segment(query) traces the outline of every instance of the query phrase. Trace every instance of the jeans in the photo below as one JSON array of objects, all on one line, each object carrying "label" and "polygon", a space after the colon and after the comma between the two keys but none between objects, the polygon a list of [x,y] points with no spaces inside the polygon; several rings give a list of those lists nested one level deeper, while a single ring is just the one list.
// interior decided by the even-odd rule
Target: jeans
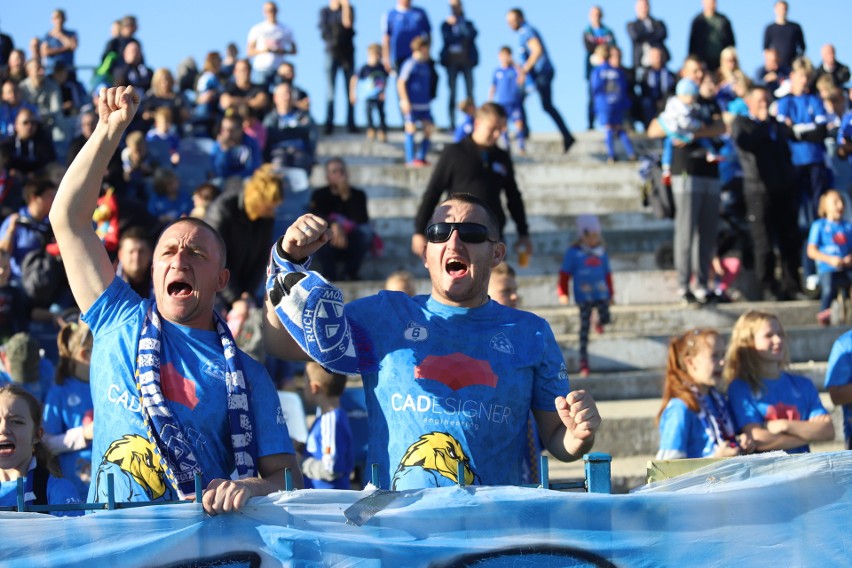
[{"label": "jeans", "polygon": [[348,96],[350,81],[353,74],[354,64],[354,54],[343,58],[334,56],[330,53],[326,51],[325,67],[327,82],[326,127],[333,127],[334,119],[334,103],[336,80],[337,75],[340,70],[343,74],[347,105],[347,127],[354,127],[354,110]]},{"label": "jeans", "polygon": [[684,291],[688,291],[691,275],[695,274],[697,287],[706,289],[708,285],[709,270],[716,247],[721,189],[719,179],[683,174],[672,176],[672,191],[675,204],[674,253],[674,262],[677,273],[679,287]]},{"label": "jeans", "polygon": [[[320,273],[331,281],[338,280],[342,277],[349,280],[357,280],[359,276],[359,271],[364,258],[371,247],[373,239],[373,231],[371,225],[360,225],[347,234],[347,247],[343,249],[333,247],[330,243],[319,249],[315,256],[321,267]],[[341,274],[337,266],[341,261],[343,265],[343,273]]]},{"label": "jeans", "polygon": [[383,100],[375,99],[366,99],[366,115],[368,128],[372,129],[376,128],[373,117],[374,110],[378,117],[378,127],[381,131],[386,133],[387,129],[385,117],[385,109],[384,107],[385,103]]},{"label": "jeans", "polygon": [[574,139],[559,112],[554,105],[552,99],[552,90],[551,86],[554,75],[553,70],[545,73],[540,73],[535,76],[535,83],[541,102],[543,110],[549,115],[556,125],[563,138],[565,146],[570,146]]},{"label": "jeans", "polygon": [[457,88],[457,79],[460,72],[463,76],[467,98],[473,99],[473,78],[472,67],[455,65],[450,65],[446,67],[448,77],[449,89],[449,101],[448,106],[451,128],[453,130],[455,130],[456,124],[455,118],[456,114]]},{"label": "jeans", "polygon": [[852,285],[852,276],[848,270],[842,270],[838,271],[832,271],[819,274],[819,278],[821,290],[820,312],[830,308],[833,301],[839,294],[844,298],[848,298],[850,285]]}]

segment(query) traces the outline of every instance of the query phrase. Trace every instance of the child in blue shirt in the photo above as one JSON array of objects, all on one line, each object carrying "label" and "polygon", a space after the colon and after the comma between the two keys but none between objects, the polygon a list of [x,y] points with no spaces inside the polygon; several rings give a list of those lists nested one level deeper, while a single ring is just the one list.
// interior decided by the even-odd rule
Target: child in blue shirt
[{"label": "child in blue shirt", "polygon": [[589,375],[588,352],[588,338],[593,309],[597,312],[598,318],[595,326],[597,333],[603,333],[603,326],[610,323],[609,305],[613,302],[614,296],[612,278],[608,257],[602,240],[599,219],[594,215],[581,215],[577,219],[579,239],[566,251],[560,271],[557,291],[560,304],[566,305],[569,301],[568,285],[573,275],[574,300],[580,310],[581,325],[579,339],[579,373],[584,378]]},{"label": "child in blue shirt", "polygon": [[667,460],[673,459],[733,456],[754,451],[754,441],[747,435],[741,434],[737,437],[727,399],[719,390],[724,362],[724,342],[716,331],[707,329],[693,329],[680,336],[673,338],[669,345],[661,408],[657,416],[660,436],[659,450],[655,459]]},{"label": "child in blue shirt", "polygon": [[[404,121],[404,142],[406,166],[416,168],[428,165],[426,158],[429,148],[434,123],[430,109],[437,78],[430,57],[430,42],[428,38],[418,36],[411,41],[412,56],[403,63],[399,73],[397,84],[400,106]],[[418,123],[422,126],[423,136],[419,151],[415,154],[415,143],[414,138]]]},{"label": "child in blue shirt", "polygon": [[350,477],[354,467],[354,453],[353,438],[346,411],[340,407],[340,398],[346,386],[346,376],[336,373],[330,373],[314,362],[308,362],[305,371],[305,395],[309,402],[316,403],[317,416],[309,432],[301,468],[304,476],[305,488],[330,489],[350,489]]},{"label": "child in blue shirt", "polygon": [[476,109],[475,105],[472,99],[466,98],[459,103],[458,108],[461,111],[463,118],[454,131],[453,138],[454,143],[460,142],[467,137],[473,132]]},{"label": "child in blue shirt", "polygon": [[91,474],[91,455],[93,431],[93,405],[89,381],[89,368],[93,339],[90,329],[85,323],[66,323],[60,330],[57,337],[58,355],[55,383],[48,391],[44,407],[44,441],[57,457],[64,477],[74,484],[81,498],[85,498],[88,493]]},{"label": "child in blue shirt", "polygon": [[849,289],[852,282],[852,223],[843,220],[844,203],[839,191],[831,189],[820,196],[818,212],[820,218],[811,225],[807,243],[807,255],[815,261],[821,288],[821,297],[820,310],[817,316],[818,322],[824,326],[830,325],[831,315],[831,303],[839,293],[846,299],[849,295]]},{"label": "child in blue shirt", "polygon": [[146,141],[152,153],[156,154],[157,147],[162,147],[170,163],[174,165],[178,165],[180,161],[180,157],[179,148],[180,140],[173,122],[173,117],[171,109],[162,105],[156,109],[154,113],[154,126],[146,133]]},{"label": "child in blue shirt", "polygon": [[[384,107],[385,97],[385,90],[388,74],[381,62],[381,48],[380,44],[372,43],[367,48],[367,63],[361,67],[357,74],[352,77],[349,88],[350,103],[354,105],[358,98],[359,90],[366,105],[366,114],[368,127],[366,132],[367,138],[371,140],[378,136],[378,141],[385,142],[387,137],[387,130]],[[378,118],[378,131],[373,116],[374,112]]]},{"label": "child in blue shirt", "polygon": [[185,193],[181,191],[179,176],[171,168],[157,168],[154,173],[153,190],[148,201],[148,210],[150,214],[158,219],[161,223],[166,224],[189,214],[193,207],[192,199]]},{"label": "child in blue shirt", "polygon": [[[507,46],[503,46],[498,53],[499,66],[494,73],[489,93],[489,100],[498,103],[506,110],[507,120],[515,125],[516,136],[520,155],[525,154],[526,129],[523,104],[524,94],[524,85],[520,85],[518,80],[519,76],[518,68],[512,58],[512,50]],[[508,131],[503,134],[507,147],[509,148]]]},{"label": "child in blue shirt", "polygon": [[625,73],[621,66],[621,52],[616,46],[600,45],[595,48],[595,58],[602,62],[592,70],[590,81],[590,85],[594,103],[595,115],[599,123],[605,128],[605,140],[609,162],[615,162],[614,138],[617,133],[630,160],[634,162],[636,158],[635,151],[629,138],[623,127],[625,112],[631,107],[630,90]]}]

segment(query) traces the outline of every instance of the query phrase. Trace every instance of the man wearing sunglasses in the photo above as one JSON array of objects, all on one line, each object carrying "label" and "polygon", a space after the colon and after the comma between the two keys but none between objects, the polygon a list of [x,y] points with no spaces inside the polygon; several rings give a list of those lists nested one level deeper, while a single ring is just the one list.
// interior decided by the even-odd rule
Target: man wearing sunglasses
[{"label": "man wearing sunglasses", "polygon": [[362,375],[368,408],[369,432],[369,463],[378,463],[382,488],[401,489],[453,485],[461,472],[467,484],[497,485],[520,484],[529,412],[533,412],[546,447],[558,460],[573,461],[589,451],[601,421],[593,398],[583,391],[569,392],[568,377],[560,349],[547,322],[533,314],[504,307],[491,300],[487,293],[491,271],[503,260],[507,246],[500,240],[497,219],[481,200],[470,194],[455,194],[437,207],[425,232],[427,242],[421,254],[432,283],[431,295],[410,297],[399,292],[384,292],[343,305],[342,293],[308,268],[309,257],[333,238],[326,222],[311,214],[300,217],[273,247],[267,281],[268,302],[264,336],[268,353],[287,359],[314,359],[330,371]]}]

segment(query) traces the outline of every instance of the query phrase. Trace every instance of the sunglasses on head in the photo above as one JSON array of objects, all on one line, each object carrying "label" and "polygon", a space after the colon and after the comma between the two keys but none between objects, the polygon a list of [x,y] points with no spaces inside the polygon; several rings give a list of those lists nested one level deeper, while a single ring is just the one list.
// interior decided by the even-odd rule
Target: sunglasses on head
[{"label": "sunglasses on head", "polygon": [[463,242],[471,244],[478,244],[487,241],[494,243],[498,241],[488,238],[488,228],[482,224],[467,222],[456,223],[446,222],[440,222],[428,226],[426,233],[427,241],[434,243],[442,243],[448,241],[453,231],[457,232],[459,237]]}]

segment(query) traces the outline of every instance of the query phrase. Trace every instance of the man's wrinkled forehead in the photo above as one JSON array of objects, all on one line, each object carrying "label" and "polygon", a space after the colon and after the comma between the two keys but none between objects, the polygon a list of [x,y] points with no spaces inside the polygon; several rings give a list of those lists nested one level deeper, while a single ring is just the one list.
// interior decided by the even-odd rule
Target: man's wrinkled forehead
[{"label": "man's wrinkled forehead", "polygon": [[488,226],[488,217],[486,212],[479,205],[453,200],[448,200],[441,204],[436,208],[429,223],[446,222],[476,222]]},{"label": "man's wrinkled forehead", "polygon": [[188,222],[178,222],[168,227],[161,235],[156,244],[155,249],[158,252],[165,249],[178,246],[184,246],[205,252],[212,256],[221,256],[221,251],[216,238],[209,230],[202,226]]}]

